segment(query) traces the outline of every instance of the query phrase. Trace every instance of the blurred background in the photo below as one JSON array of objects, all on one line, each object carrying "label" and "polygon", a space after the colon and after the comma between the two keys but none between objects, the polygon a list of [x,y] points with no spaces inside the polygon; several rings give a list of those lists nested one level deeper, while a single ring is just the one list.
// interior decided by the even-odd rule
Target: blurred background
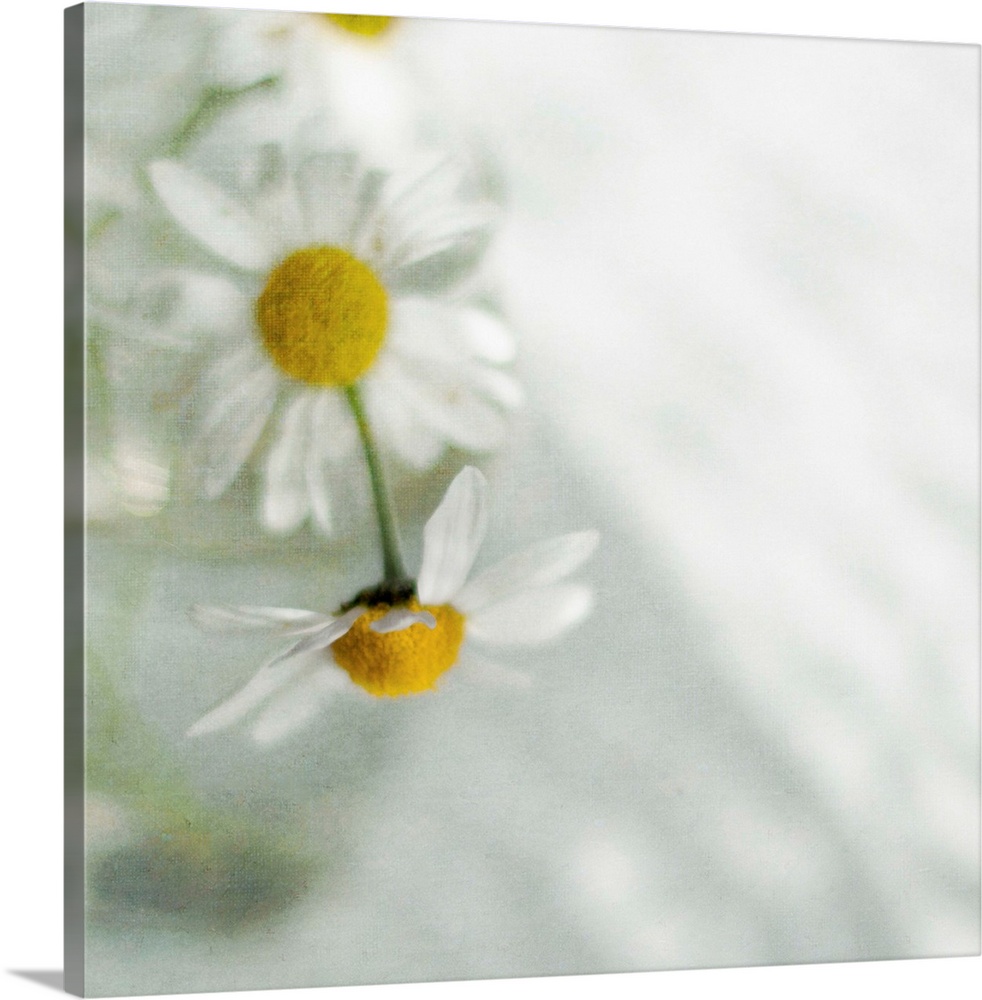
[{"label": "blurred background", "polygon": [[[95,992],[176,991],[966,954],[978,951],[978,49],[964,47],[404,20],[380,51],[401,95],[412,94],[430,140],[468,144],[496,177],[504,223],[493,249],[501,299],[522,343],[519,367],[529,399],[508,447],[489,463],[495,509],[484,563],[541,536],[595,525],[604,542],[588,573],[599,594],[593,618],[560,645],[514,662],[533,678],[528,690],[451,683],[435,698],[340,710],[314,731],[269,753],[238,739],[189,748],[180,738],[188,723],[253,665],[251,643],[220,644],[192,630],[183,612],[193,599],[246,599],[262,586],[267,604],[295,603],[298,590],[341,588],[361,571],[353,557],[328,564],[304,539],[257,554],[170,544],[166,519],[108,519],[90,532],[89,595],[95,671],[106,670],[115,694],[99,698],[115,750],[90,801],[92,930],[87,958]],[[180,831],[188,794],[210,834],[204,841]],[[171,819],[133,820],[139,797],[173,805]],[[418,498],[417,524],[453,463]]]}]

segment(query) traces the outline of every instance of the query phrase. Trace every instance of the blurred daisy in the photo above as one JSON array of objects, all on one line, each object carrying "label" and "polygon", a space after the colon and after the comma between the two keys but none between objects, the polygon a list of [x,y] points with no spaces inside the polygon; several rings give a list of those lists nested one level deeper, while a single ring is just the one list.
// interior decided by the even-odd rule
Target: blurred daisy
[{"label": "blurred daisy", "polygon": [[215,27],[215,36],[208,55],[208,67],[214,79],[226,85],[243,86],[271,77],[295,76],[316,72],[317,57],[338,52],[337,41],[345,44],[372,43],[388,35],[396,19],[388,16],[354,15],[306,12],[220,9],[209,12]]},{"label": "blurred daisy", "polygon": [[255,714],[250,733],[258,743],[273,743],[316,716],[329,696],[361,689],[376,697],[396,697],[430,691],[453,666],[471,661],[480,669],[497,669],[476,656],[470,648],[472,639],[500,645],[536,645],[553,640],[585,617],[593,605],[590,587],[560,582],[587,560],[599,541],[595,531],[562,535],[505,559],[473,579],[467,579],[486,530],[486,480],[476,468],[466,467],[455,479],[425,527],[421,570],[417,579],[385,583],[361,592],[332,615],[290,608],[211,606],[194,608],[195,622],[206,628],[255,630],[295,641],[266,664],[241,690],[200,719],[188,731],[189,737],[219,730]]},{"label": "blurred daisy", "polygon": [[393,24],[395,18],[388,16],[328,13],[324,15],[329,21],[348,32],[363,37],[377,37],[389,31]]},{"label": "blurred daisy", "polygon": [[220,497],[263,441],[263,518],[268,529],[287,533],[311,517],[325,533],[332,527],[327,469],[357,448],[351,393],[355,391],[379,440],[415,469],[430,468],[448,444],[476,452],[496,447],[506,430],[505,412],[521,399],[517,381],[498,368],[514,358],[513,336],[499,320],[453,293],[481,259],[487,241],[491,213],[484,203],[457,200],[462,174],[446,159],[433,160],[406,178],[359,170],[353,154],[315,154],[302,159],[294,171],[286,171],[275,149],[265,148],[270,159],[250,161],[235,193],[177,161],[157,161],[148,169],[156,192],[173,217],[223,264],[226,279],[212,309],[205,303],[199,320],[217,333],[217,356],[202,374],[190,468],[206,497]]},{"label": "blurred daisy", "polygon": [[92,4],[85,10],[85,183],[88,221],[97,221],[109,210],[140,204],[141,189],[134,166],[168,153],[168,147],[201,100],[209,81],[205,67],[211,33],[206,12],[197,9],[123,4]]},{"label": "blurred daisy", "polygon": [[207,69],[215,88],[215,98],[256,91],[272,83],[265,106],[254,102],[253,111],[243,122],[247,130],[290,134],[282,115],[324,114],[327,118],[333,145],[355,147],[379,163],[399,163],[419,136],[421,128],[432,135],[432,118],[438,103],[428,93],[413,66],[406,46],[397,44],[396,17],[299,12],[218,9],[210,12],[216,29],[207,52]]}]

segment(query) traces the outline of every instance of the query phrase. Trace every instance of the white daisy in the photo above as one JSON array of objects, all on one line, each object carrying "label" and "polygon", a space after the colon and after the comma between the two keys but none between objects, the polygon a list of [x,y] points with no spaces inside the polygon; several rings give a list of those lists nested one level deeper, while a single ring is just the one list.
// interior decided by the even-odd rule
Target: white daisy
[{"label": "white daisy", "polygon": [[395,18],[386,16],[353,15],[307,12],[221,9],[209,12],[218,29],[210,55],[209,67],[215,79],[232,86],[246,86],[264,78],[310,73],[315,69],[310,58],[320,47],[334,54],[333,42],[343,39],[376,40],[389,35],[394,26]]},{"label": "white daisy", "polygon": [[469,659],[480,668],[486,665],[470,650],[472,640],[502,645],[536,645],[552,640],[583,619],[592,607],[593,593],[588,586],[560,582],[590,557],[599,539],[595,530],[556,537],[505,559],[473,579],[467,579],[486,530],[486,480],[476,468],[467,467],[459,473],[425,527],[422,561],[418,579],[384,584],[363,591],[332,615],[298,609],[243,606],[196,606],[194,620],[205,628],[257,630],[296,640],[266,663],[243,688],[192,725],[187,734],[193,736],[220,730],[252,715],[251,735],[259,743],[274,742],[315,717],[328,697],[345,690],[394,697],[430,691],[450,668]]},{"label": "white daisy", "polygon": [[325,13],[322,16],[335,25],[352,34],[366,38],[381,36],[392,29],[393,23],[396,19],[391,16]]},{"label": "white daisy", "polygon": [[236,194],[178,161],[157,161],[148,169],[156,192],[174,218],[224,265],[226,281],[215,307],[200,317],[217,333],[218,356],[202,374],[191,463],[204,494],[212,499],[224,493],[263,439],[263,518],[269,530],[292,531],[310,516],[324,532],[331,530],[331,506],[326,471],[356,448],[356,425],[345,397],[355,388],[378,438],[416,470],[431,467],[448,444],[477,452],[495,447],[506,430],[505,412],[520,401],[518,382],[497,367],[513,359],[515,342],[507,328],[487,311],[468,304],[454,290],[479,261],[488,237],[490,211],[486,203],[457,201],[462,174],[443,158],[402,179],[359,169],[354,154],[312,154],[288,171],[278,150],[266,148],[248,163]]},{"label": "white daisy", "polygon": [[207,67],[215,86],[214,98],[223,100],[241,94],[265,95],[269,101],[252,103],[249,112],[241,116],[240,125],[255,136],[289,135],[290,117],[320,114],[326,119],[333,145],[357,148],[374,163],[399,164],[423,131],[432,135],[433,100],[427,99],[401,38],[404,34],[390,17],[299,12],[220,9],[211,12],[216,28],[213,44],[209,47]]}]

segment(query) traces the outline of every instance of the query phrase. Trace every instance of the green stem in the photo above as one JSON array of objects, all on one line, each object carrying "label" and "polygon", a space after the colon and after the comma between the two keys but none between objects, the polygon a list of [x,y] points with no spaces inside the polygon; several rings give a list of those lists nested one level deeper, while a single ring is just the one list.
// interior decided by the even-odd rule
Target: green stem
[{"label": "green stem", "polygon": [[383,555],[384,584],[397,584],[405,581],[408,577],[399,549],[398,538],[386,488],[381,463],[373,439],[359,390],[356,385],[345,386],[345,395],[356,421],[365,458],[368,466]]},{"label": "green stem", "polygon": [[268,89],[277,86],[278,77],[265,77],[238,89],[219,86],[207,87],[201,99],[172,137],[167,154],[174,158],[182,154],[193,139],[211,124],[218,115],[241,98],[254,92]]}]

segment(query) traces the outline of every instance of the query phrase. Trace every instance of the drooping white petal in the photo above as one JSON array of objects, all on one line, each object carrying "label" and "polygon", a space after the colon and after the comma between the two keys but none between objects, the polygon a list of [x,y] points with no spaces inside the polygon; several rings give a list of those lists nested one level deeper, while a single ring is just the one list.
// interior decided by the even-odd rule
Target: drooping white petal
[{"label": "drooping white petal", "polygon": [[330,534],[333,526],[332,504],[325,465],[325,454],[322,444],[317,438],[323,422],[317,404],[321,401],[317,399],[310,413],[309,444],[304,462],[304,469],[311,513],[316,524],[324,534]]},{"label": "drooping white petal", "polygon": [[522,406],[525,400],[525,394],[521,384],[515,377],[506,372],[484,367],[473,366],[467,371],[466,380],[486,398],[491,400],[508,410],[514,410]]},{"label": "drooping white petal", "polygon": [[499,409],[484,400],[467,386],[454,381],[451,377],[442,382],[408,379],[402,387],[403,399],[413,409],[420,420],[449,442],[467,450],[484,451],[492,449],[500,444],[507,430],[507,422]]},{"label": "drooping white petal", "polygon": [[434,206],[439,206],[455,199],[455,193],[464,176],[462,164],[441,153],[432,153],[419,158],[412,167],[389,178],[384,188],[384,203],[390,215],[414,217]]},{"label": "drooping white petal", "polygon": [[377,250],[379,244],[384,241],[384,221],[379,200],[385,183],[385,175],[375,170],[363,173],[353,191],[353,207],[350,217],[349,228],[346,239],[341,242],[353,252],[356,257],[375,266],[378,255]]},{"label": "drooping white petal", "polygon": [[516,343],[514,335],[503,322],[484,310],[470,308],[461,311],[461,325],[466,341],[475,356],[495,364],[507,364],[514,360],[516,353]]},{"label": "drooping white petal", "polygon": [[272,262],[271,249],[262,229],[248,211],[219,187],[180,164],[172,161],[157,161],[149,165],[148,172],[155,190],[169,211],[186,230],[213,252],[233,264],[248,270],[261,271],[269,267]]},{"label": "drooping white petal", "polygon": [[381,634],[385,634],[403,630],[416,623],[425,624],[429,629],[434,629],[437,623],[433,614],[428,611],[415,612],[405,608],[395,607],[369,626],[371,630]]},{"label": "drooping white petal", "polygon": [[517,407],[523,400],[522,388],[514,377],[493,367],[470,343],[463,311],[454,305],[413,296],[396,297],[391,303],[388,341],[392,351],[411,381],[427,384],[465,387],[509,409]]},{"label": "drooping white petal", "polygon": [[560,536],[538,543],[520,552],[505,558],[467,583],[454,598],[454,605],[469,615],[492,604],[509,598],[525,590],[544,587],[566,577],[586,561],[595,550],[599,540],[599,533],[595,531],[583,531]]},{"label": "drooping white petal", "polygon": [[185,734],[189,737],[195,737],[227,728],[246,716],[278,690],[292,681],[296,676],[310,666],[305,660],[298,658],[288,663],[282,663],[278,657],[261,667],[244,687],[206,714],[189,728]]},{"label": "drooping white petal", "polygon": [[[232,482],[252,451],[261,434],[272,411],[275,398],[275,389],[266,385],[249,384],[248,390],[256,390],[256,405],[230,413],[230,419],[223,424],[220,430],[201,436],[191,454],[195,460],[194,474],[199,481],[204,495],[210,499],[214,499],[222,495]],[[264,395],[259,392],[264,389],[268,390]]]},{"label": "drooping white petal", "polygon": [[333,665],[325,665],[319,662],[315,669],[298,677],[296,682],[275,696],[261,712],[250,732],[254,742],[264,746],[275,744],[315,719],[338,693],[344,689],[346,682],[345,675]]},{"label": "drooping white petal", "polygon": [[204,415],[201,428],[189,451],[188,463],[192,473],[207,497],[214,499],[226,490],[252,451],[272,412],[278,389],[278,379],[272,369],[258,358],[252,347],[222,361],[210,371],[205,393],[211,404]]},{"label": "drooping white petal", "polygon": [[203,398],[202,426],[205,431],[216,429],[228,416],[229,412],[241,406],[243,401],[250,397],[246,389],[262,373],[265,383],[272,385],[276,383],[276,374],[268,360],[253,343],[248,343],[220,355],[202,375],[198,389]]},{"label": "drooping white petal", "polygon": [[400,378],[393,357],[379,358],[369,380],[364,383],[365,406],[372,424],[377,428],[380,438],[396,451],[402,460],[413,468],[420,470],[432,467],[444,449],[444,442],[432,428],[424,424],[403,397],[404,378]]},{"label": "drooping white petal", "polygon": [[464,165],[450,157],[437,153],[419,159],[414,168],[389,177],[379,198],[387,220],[387,229],[393,233],[407,233],[411,231],[424,236],[429,232],[434,232],[447,219],[466,216],[485,219],[490,216],[490,206],[482,203],[464,201],[458,196],[466,175]]},{"label": "drooping white petal", "polygon": [[454,479],[440,504],[425,526],[422,564],[418,580],[417,591],[421,603],[436,605],[447,603],[459,590],[466,579],[487,529],[486,491],[487,484],[482,472],[468,465]]},{"label": "drooping white petal", "polygon": [[263,499],[263,521],[272,532],[285,533],[294,530],[305,520],[309,510],[309,494],[305,468],[305,461],[309,443],[309,414],[314,401],[312,393],[300,392],[293,399],[279,422],[279,436],[269,451],[265,464],[265,489]]},{"label": "drooping white petal", "polygon": [[349,455],[356,445],[357,439],[353,418],[337,393],[330,391],[315,392],[309,415],[308,443],[304,460],[304,472],[311,511],[318,526],[326,535],[332,531],[333,516],[330,486],[330,469],[335,463]]},{"label": "drooping white petal", "polygon": [[258,606],[204,605],[196,604],[191,611],[192,621],[200,627],[215,630],[265,630],[281,635],[298,635],[308,631],[317,630],[333,620],[330,616],[302,609]]},{"label": "drooping white petal", "polygon": [[364,613],[364,607],[356,606],[337,618],[330,619],[324,626],[311,632],[307,632],[299,641],[270,661],[271,666],[285,660],[310,652],[326,648],[349,631],[356,619]]},{"label": "drooping white petal", "polygon": [[151,443],[150,434],[134,416],[127,414],[128,419],[116,421],[119,426],[113,446],[113,469],[119,492],[127,509],[139,515],[146,515],[154,513],[161,509],[168,498],[170,487],[170,469],[166,460]]},{"label": "drooping white petal", "polygon": [[509,598],[491,605],[467,617],[467,630],[469,636],[504,645],[536,645],[550,641],[583,619],[589,612],[593,604],[593,591],[585,586],[565,584],[524,591]]},{"label": "drooping white petal", "polygon": [[327,460],[336,461],[344,458],[351,454],[357,444],[357,435],[356,426],[350,410],[345,403],[339,391],[321,390],[314,393],[315,401],[311,416],[311,445],[314,450],[322,452]]},{"label": "drooping white petal", "polygon": [[445,210],[412,220],[412,226],[398,229],[391,225],[387,231],[389,238],[389,248],[380,267],[388,274],[394,275],[439,254],[461,247],[472,245],[490,225],[493,215],[484,207],[472,207]]},{"label": "drooping white petal", "polygon": [[[352,245],[357,255],[370,262],[388,284],[399,281],[403,271],[409,285],[413,265],[425,265],[439,255],[460,251],[474,265],[479,251],[486,242],[486,231],[491,217],[488,205],[462,201],[458,194],[464,174],[459,164],[441,154],[420,159],[415,169],[391,176],[374,193],[375,202],[370,212],[363,212],[353,228]],[[460,270],[450,267],[451,277]]]},{"label": "drooping white petal", "polygon": [[350,151],[316,154],[306,159],[297,169],[296,178],[298,198],[303,213],[306,240],[310,244],[340,245],[347,241],[352,224],[355,185],[358,167],[357,155]]},{"label": "drooping white petal", "polygon": [[162,272],[143,282],[134,290],[127,303],[130,320],[137,319],[140,325],[140,338],[145,349],[147,342],[159,347],[183,350],[200,350],[202,336],[239,334],[250,329],[252,324],[248,297],[233,282],[214,276],[176,270]]},{"label": "drooping white petal", "polygon": [[438,351],[441,344],[452,347],[446,340],[442,340],[439,324],[432,328],[435,345],[432,358],[405,356],[404,348],[410,347],[408,337],[384,359],[384,371],[381,360],[367,385],[378,383],[377,392],[382,395],[381,382],[385,382],[386,397],[397,397],[402,420],[411,419],[427,429],[441,442],[447,442],[468,450],[483,451],[497,447],[507,430],[506,418],[498,407],[487,401],[487,395],[480,386],[481,378],[472,378],[474,367],[465,357],[458,356],[455,364],[452,350],[447,350],[447,358],[440,358]]},{"label": "drooping white petal", "polygon": [[452,355],[452,363],[457,363],[466,359],[466,351],[461,349],[455,321],[456,307],[449,303],[416,295],[400,295],[390,300],[387,342],[400,356],[420,359],[427,362],[435,362]]}]

